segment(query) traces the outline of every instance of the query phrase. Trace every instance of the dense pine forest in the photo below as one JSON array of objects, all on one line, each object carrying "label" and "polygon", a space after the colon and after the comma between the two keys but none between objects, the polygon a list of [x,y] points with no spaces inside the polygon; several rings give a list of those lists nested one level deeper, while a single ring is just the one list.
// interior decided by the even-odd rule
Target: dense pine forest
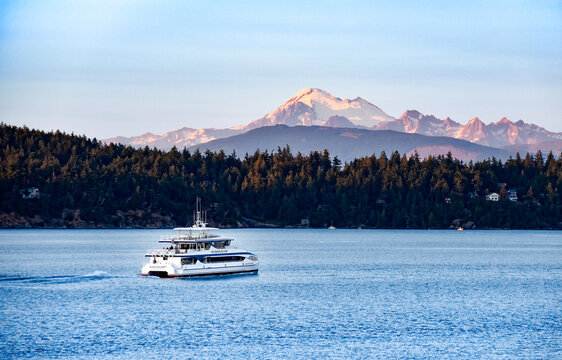
[{"label": "dense pine forest", "polygon": [[[492,160],[464,163],[448,155],[421,159],[416,155],[409,157],[396,153],[374,155],[343,164],[326,151],[307,154],[292,154],[289,148],[247,154],[241,158],[234,154],[178,150],[164,151],[111,144],[107,145],[93,139],[56,132],[45,132],[0,124],[0,227],[168,227],[190,224],[196,196],[201,197],[207,209],[210,222],[222,226],[276,226],[417,228],[562,228],[562,159],[551,154],[544,156],[540,152],[503,161]],[[492,201],[485,196],[492,193],[498,193],[498,201]]]}]

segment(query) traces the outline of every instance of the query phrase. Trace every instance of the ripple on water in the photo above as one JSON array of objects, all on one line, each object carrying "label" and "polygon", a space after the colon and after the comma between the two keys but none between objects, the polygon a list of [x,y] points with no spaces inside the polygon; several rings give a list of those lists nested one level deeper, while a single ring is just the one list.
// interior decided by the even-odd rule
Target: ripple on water
[{"label": "ripple on water", "polygon": [[27,237],[28,231],[0,233],[0,252],[10,255],[0,258],[0,358],[36,358],[110,359],[211,358],[353,358],[407,359],[462,358],[467,359],[562,358],[562,306],[560,300],[562,273],[562,237],[560,232],[429,232],[401,231],[229,230],[224,232],[239,239],[239,246],[254,250],[261,261],[260,274],[180,279],[163,279],[138,276],[145,250],[154,246],[160,234],[156,231],[40,231],[41,236]]}]

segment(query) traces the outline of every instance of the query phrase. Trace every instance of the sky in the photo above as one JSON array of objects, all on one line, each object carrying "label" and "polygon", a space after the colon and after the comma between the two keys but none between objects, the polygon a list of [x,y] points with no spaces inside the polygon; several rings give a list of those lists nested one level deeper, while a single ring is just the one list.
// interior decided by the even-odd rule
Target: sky
[{"label": "sky", "polygon": [[341,98],[363,97],[396,118],[409,109],[464,123],[476,116],[487,123],[506,117],[513,121],[521,119],[558,132],[562,132],[562,1],[324,1],[283,1],[67,0],[0,0],[0,122],[45,130],[59,130],[100,138],[138,135],[148,132],[159,134],[186,126],[196,128],[221,128],[244,124],[263,116],[303,88],[321,88]]}]

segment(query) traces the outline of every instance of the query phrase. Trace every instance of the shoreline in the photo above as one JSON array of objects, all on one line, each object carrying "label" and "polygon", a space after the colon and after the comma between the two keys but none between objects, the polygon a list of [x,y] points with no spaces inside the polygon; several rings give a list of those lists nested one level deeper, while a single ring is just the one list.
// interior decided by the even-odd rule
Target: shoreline
[{"label": "shoreline", "polygon": [[[239,227],[225,226],[216,225],[221,229],[273,229],[318,230],[322,229],[329,230],[428,230],[438,230],[459,231],[459,229],[450,227],[446,228],[411,228],[357,227],[339,227],[335,229],[330,229],[327,227],[318,227],[284,226],[243,226]],[[170,230],[177,226],[166,227],[168,226],[157,227],[143,226],[120,227],[104,226],[82,226],[76,227],[68,226],[56,227],[22,226],[0,226],[0,230]],[[533,231],[537,230],[552,231],[561,231],[562,228],[548,228],[483,228],[463,229],[463,231],[467,231],[492,230],[496,231],[515,230],[526,230]]]}]

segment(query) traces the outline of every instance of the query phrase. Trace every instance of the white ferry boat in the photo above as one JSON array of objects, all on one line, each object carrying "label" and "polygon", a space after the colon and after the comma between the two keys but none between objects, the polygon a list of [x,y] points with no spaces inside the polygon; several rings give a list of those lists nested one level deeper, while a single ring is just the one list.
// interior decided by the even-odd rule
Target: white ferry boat
[{"label": "white ferry boat", "polygon": [[145,256],[149,258],[149,262],[142,267],[141,275],[146,276],[173,277],[180,277],[248,273],[257,273],[259,262],[255,254],[242,249],[231,247],[233,239],[211,233],[219,229],[208,227],[202,219],[202,213],[200,209],[200,202],[198,198],[194,225],[190,227],[184,227],[174,228],[175,234],[159,241],[167,245],[161,249],[148,252]]}]

